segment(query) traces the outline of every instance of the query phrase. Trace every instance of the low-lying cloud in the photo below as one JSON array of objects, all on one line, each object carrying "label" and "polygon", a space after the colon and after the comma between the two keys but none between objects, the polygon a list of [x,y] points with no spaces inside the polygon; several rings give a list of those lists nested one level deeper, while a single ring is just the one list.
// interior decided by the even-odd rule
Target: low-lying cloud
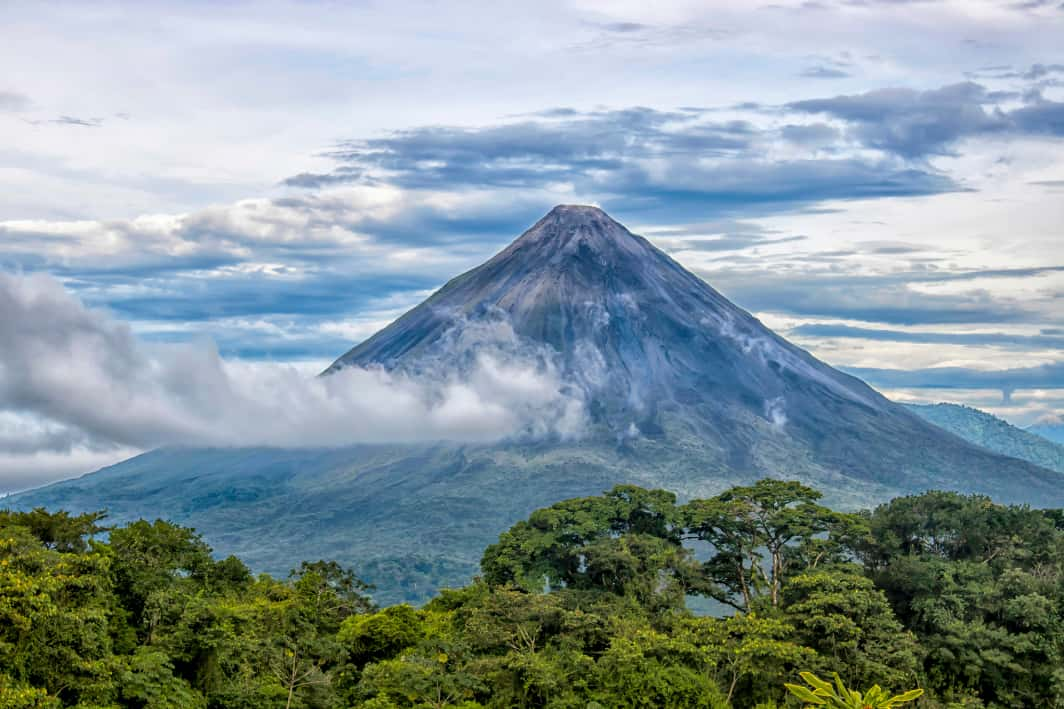
[{"label": "low-lying cloud", "polygon": [[[349,367],[328,376],[312,377],[294,366],[223,361],[212,342],[156,345],[141,342],[127,325],[106,313],[88,309],[50,276],[0,274],[0,389],[0,455],[68,451],[74,448],[148,448],[170,444],[225,446],[339,446],[360,443],[449,441],[484,442],[510,437],[577,436],[584,422],[583,395],[565,385],[549,355],[521,342],[505,322],[497,323],[475,352],[453,353],[454,367],[427,367],[413,373]],[[30,430],[11,421],[35,421]]]}]

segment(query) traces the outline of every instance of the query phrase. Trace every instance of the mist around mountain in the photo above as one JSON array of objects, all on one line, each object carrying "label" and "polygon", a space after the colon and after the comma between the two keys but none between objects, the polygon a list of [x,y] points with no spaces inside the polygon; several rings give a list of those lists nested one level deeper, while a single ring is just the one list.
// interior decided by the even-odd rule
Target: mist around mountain
[{"label": "mist around mountain", "polygon": [[948,403],[930,404],[906,404],[907,408],[926,420],[970,442],[1000,454],[1024,460],[1064,474],[1064,446],[1035,434],[1031,429],[1025,430],[1012,425],[996,416],[972,407]]},{"label": "mist around mountain", "polygon": [[[1003,502],[1064,505],[1059,473],[979,447],[934,425],[785,340],[645,240],[593,207],[558,206],[490,261],[450,281],[423,303],[338,359],[321,377],[329,381],[343,371],[382,372],[401,380],[464,381],[512,360],[528,363],[534,376],[509,376],[508,387],[525,401],[565,402],[546,419],[534,415],[502,442],[449,441],[308,448],[162,448],[84,477],[11,497],[4,504],[24,509],[39,506],[76,512],[107,509],[116,522],[161,516],[197,529],[219,553],[240,555],[256,570],[285,574],[296,559],[337,559],[376,585],[378,601],[424,600],[442,585],[461,585],[477,572],[479,551],[513,522],[560,499],[598,494],[620,482],[670,490],[684,499],[711,496],[726,488],[767,477],[796,479],[825,491],[826,502],[847,509],[871,506],[894,496],[935,489],[983,493]],[[461,397],[440,414],[462,416]]]}]

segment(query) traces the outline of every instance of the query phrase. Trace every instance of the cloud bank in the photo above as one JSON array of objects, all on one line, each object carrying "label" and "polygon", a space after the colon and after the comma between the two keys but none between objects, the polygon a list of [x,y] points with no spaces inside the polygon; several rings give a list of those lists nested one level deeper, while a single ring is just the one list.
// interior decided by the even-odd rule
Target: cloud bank
[{"label": "cloud bank", "polygon": [[486,335],[489,345],[472,352],[456,339],[453,352],[441,353],[437,365],[414,372],[388,372],[378,369],[347,368],[329,376],[312,377],[292,366],[223,361],[211,342],[148,345],[137,339],[125,323],[85,307],[50,276],[0,274],[0,342],[0,456],[70,451],[74,449],[147,448],[170,444],[229,446],[339,446],[360,443],[424,442],[441,440],[479,442],[511,437],[576,436],[581,432],[584,412],[582,395],[565,385],[548,353],[521,343],[504,321]]}]

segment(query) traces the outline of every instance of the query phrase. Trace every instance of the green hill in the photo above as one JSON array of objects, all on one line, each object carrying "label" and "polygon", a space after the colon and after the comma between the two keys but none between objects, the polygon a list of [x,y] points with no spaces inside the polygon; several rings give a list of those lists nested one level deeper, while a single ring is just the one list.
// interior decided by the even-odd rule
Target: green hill
[{"label": "green hill", "polygon": [[931,405],[907,405],[910,410],[926,420],[968,441],[1000,454],[1021,459],[1064,474],[1064,447],[1041,436],[1016,427],[1001,419],[983,411],[971,407],[947,403],[940,403]]}]

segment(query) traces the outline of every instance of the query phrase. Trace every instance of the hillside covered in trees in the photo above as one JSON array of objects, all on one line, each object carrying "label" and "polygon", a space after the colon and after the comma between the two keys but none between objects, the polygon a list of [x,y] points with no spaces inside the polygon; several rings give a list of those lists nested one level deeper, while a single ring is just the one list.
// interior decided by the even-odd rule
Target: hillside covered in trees
[{"label": "hillside covered in trees", "polygon": [[[481,577],[465,588],[444,591],[423,607],[373,605],[371,590],[351,572],[329,561],[303,562],[286,578],[254,577],[238,558],[216,559],[195,532],[160,520],[104,529],[104,515],[0,511],[0,707],[256,708],[261,707],[552,707],[799,707],[804,702],[784,688],[806,670],[863,689],[878,685],[897,694],[920,686],[922,707],[1064,707],[1064,514],[995,504],[989,498],[937,492],[896,499],[870,512],[846,515],[820,505],[818,492],[795,482],[765,480],[681,505],[667,492],[622,485],[601,496],[573,499],[539,510],[507,531],[483,553]],[[696,598],[722,609],[716,616],[697,616],[687,609]],[[811,681],[802,698],[829,692]]]}]

